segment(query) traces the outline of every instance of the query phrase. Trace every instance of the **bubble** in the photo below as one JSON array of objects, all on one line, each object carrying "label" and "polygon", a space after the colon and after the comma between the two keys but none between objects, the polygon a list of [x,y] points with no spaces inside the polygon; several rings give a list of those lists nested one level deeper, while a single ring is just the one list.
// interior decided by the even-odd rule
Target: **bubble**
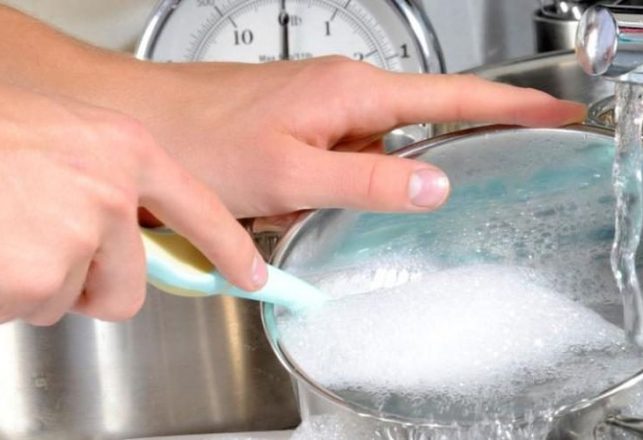
[{"label": "bubble", "polygon": [[[533,270],[501,265],[482,264],[402,277],[406,282],[386,288],[358,294],[347,294],[361,289],[351,284],[364,280],[344,275],[326,281],[326,288],[333,286],[337,298],[318,310],[300,315],[282,315],[279,319],[279,330],[288,354],[308,376],[347,399],[379,410],[416,418],[454,419],[487,417],[501,410],[512,417],[533,410],[551,411],[553,406],[574,402],[581,397],[590,397],[639,370],[640,359],[626,350],[623,330],[587,307],[553,290]],[[623,357],[620,368],[613,368],[616,357]]]}]

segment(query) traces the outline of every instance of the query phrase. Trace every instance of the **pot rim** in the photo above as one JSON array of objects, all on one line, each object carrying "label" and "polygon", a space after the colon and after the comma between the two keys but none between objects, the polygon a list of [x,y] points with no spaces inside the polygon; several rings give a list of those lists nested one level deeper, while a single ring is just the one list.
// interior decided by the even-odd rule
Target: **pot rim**
[{"label": "pot rim", "polygon": [[605,124],[600,118],[607,112],[615,110],[616,98],[614,94],[611,94],[596,101],[590,104],[588,108],[587,119],[586,117],[587,124],[597,127],[613,130],[615,127]]},{"label": "pot rim", "polygon": [[[450,428],[452,424],[408,417],[404,417],[384,412],[377,412],[372,409],[345,399],[321,385],[308,375],[288,356],[287,352],[280,342],[276,328],[274,305],[269,303],[261,303],[261,316],[264,332],[274,353],[282,365],[297,383],[303,384],[317,395],[346,411],[362,417],[379,421],[430,428]],[[393,155],[405,158],[413,158],[427,151],[466,137],[487,136],[512,131],[535,132],[564,131],[613,137],[615,131],[600,127],[582,124],[573,124],[558,128],[534,128],[505,125],[490,125],[462,130],[417,142],[394,152]],[[643,369],[635,374],[616,384],[594,397],[582,399],[575,403],[554,409],[554,417],[588,408],[634,385],[643,380]],[[319,213],[332,210],[314,210],[302,216],[284,235],[279,241],[271,258],[271,263],[279,267],[283,264],[289,245],[305,226]],[[523,417],[517,417],[510,422],[519,422]],[[460,427],[468,425],[464,422]]]}]

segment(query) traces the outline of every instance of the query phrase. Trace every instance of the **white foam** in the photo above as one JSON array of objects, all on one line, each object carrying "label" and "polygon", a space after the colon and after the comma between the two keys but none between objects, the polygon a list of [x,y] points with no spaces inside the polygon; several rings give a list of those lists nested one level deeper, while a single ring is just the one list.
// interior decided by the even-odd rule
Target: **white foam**
[{"label": "white foam", "polygon": [[[411,398],[437,394],[480,401],[504,398],[535,384],[556,380],[571,380],[580,373],[573,360],[587,353],[598,376],[608,367],[594,359],[592,353],[610,353],[608,358],[624,350],[624,332],[593,311],[543,286],[534,274],[522,269],[493,265],[477,265],[432,273],[419,280],[386,290],[344,297],[330,302],[320,310],[304,315],[280,317],[279,327],[286,349],[299,366],[313,379],[333,390],[362,390],[372,394],[393,392]],[[339,287],[350,293],[346,277],[340,277]],[[556,391],[574,394],[564,382]],[[584,387],[585,380],[573,387]]]}]

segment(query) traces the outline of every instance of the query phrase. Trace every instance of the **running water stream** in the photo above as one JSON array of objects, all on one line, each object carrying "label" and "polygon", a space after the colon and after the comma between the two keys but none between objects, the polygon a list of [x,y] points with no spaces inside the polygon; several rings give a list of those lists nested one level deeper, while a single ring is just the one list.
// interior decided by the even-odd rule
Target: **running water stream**
[{"label": "running water stream", "polygon": [[622,296],[624,315],[624,325],[628,340],[643,348],[643,300],[635,266],[637,249],[640,241],[643,222],[641,159],[641,132],[643,121],[643,86],[632,83],[616,83],[616,106],[615,110],[616,128],[616,149],[613,167],[613,180],[616,202],[615,237],[611,257],[612,269]]}]

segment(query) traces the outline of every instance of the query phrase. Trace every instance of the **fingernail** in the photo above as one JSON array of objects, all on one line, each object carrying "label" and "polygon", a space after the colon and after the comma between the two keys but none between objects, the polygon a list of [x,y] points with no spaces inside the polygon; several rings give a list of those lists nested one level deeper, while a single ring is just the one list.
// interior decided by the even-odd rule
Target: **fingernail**
[{"label": "fingernail", "polygon": [[569,116],[565,122],[565,124],[569,124],[584,121],[587,117],[587,106],[581,103],[576,102],[567,100],[562,101],[567,104],[571,107],[575,107],[574,112]]},{"label": "fingernail", "polygon": [[417,170],[412,174],[409,183],[409,196],[413,204],[419,207],[428,207],[433,208],[442,205],[446,200],[449,193],[450,185],[448,177],[440,170],[436,168],[426,168]]},{"label": "fingernail", "polygon": [[256,287],[262,287],[266,283],[267,279],[267,268],[266,264],[261,256],[257,254],[253,260],[252,269],[252,280]]}]

